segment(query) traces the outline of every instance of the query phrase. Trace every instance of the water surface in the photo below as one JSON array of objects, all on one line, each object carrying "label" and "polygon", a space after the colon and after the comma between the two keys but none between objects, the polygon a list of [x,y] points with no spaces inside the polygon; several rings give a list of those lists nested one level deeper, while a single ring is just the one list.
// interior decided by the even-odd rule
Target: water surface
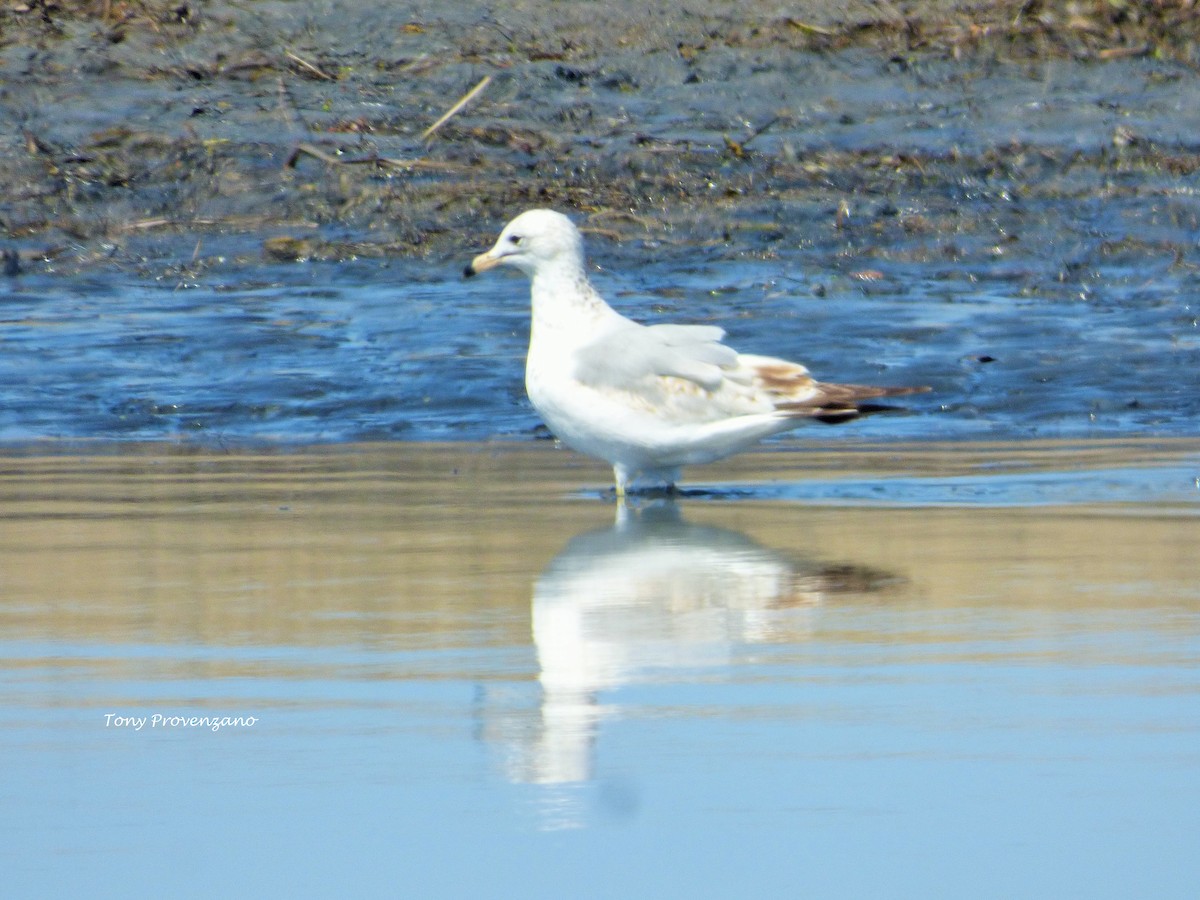
[{"label": "water surface", "polygon": [[[528,287],[524,279],[499,273],[465,282],[458,275],[472,248],[463,248],[463,260],[271,267],[155,283],[107,275],[85,280],[32,276],[10,280],[0,302],[0,442],[48,439],[173,440],[208,446],[377,440],[482,440],[533,435],[540,423],[524,396],[523,368],[528,332]],[[841,429],[848,437],[974,439],[1193,436],[1200,411],[1200,354],[1195,271],[1169,263],[1091,269],[1064,282],[1053,258],[1016,270],[1001,257],[989,266],[884,264],[871,282],[803,255],[765,261],[669,252],[646,248],[623,254],[597,240],[594,257],[619,263],[595,273],[596,284],[622,311],[642,321],[704,322],[724,327],[734,348],[803,361],[823,380],[932,386],[932,393],[911,399],[909,415],[867,419]]]},{"label": "water surface", "polygon": [[703,470],[703,494],[625,512],[599,499],[607,472],[545,443],[359,445],[290,452],[191,453],[155,445],[96,446],[89,455],[13,453],[0,460],[0,694],[6,883],[23,897],[98,894],[211,896],[216,871],[247,894],[354,892],[358,896],[681,896],[746,894],[1190,897],[1200,871],[1193,850],[1200,795],[1200,445],[1182,440],[956,445],[794,443]]}]

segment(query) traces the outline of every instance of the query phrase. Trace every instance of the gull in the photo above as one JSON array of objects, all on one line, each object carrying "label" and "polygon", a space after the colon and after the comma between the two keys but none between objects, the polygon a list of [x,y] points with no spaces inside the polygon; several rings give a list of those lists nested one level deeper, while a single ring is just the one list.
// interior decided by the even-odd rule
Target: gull
[{"label": "gull", "polygon": [[736,351],[723,343],[724,329],[713,325],[640,324],[615,311],[592,286],[585,273],[583,243],[579,230],[567,216],[549,209],[530,209],[505,225],[492,249],[476,256],[463,272],[469,277],[500,265],[516,267],[531,279],[531,328],[525,375],[528,398],[555,437],[576,451],[611,464],[619,504],[638,482],[674,491],[682,466],[712,462],[735,454],[766,437],[795,427],[810,419],[836,423],[888,408],[869,400],[919,392],[927,387],[883,387],[819,382],[799,363]]}]

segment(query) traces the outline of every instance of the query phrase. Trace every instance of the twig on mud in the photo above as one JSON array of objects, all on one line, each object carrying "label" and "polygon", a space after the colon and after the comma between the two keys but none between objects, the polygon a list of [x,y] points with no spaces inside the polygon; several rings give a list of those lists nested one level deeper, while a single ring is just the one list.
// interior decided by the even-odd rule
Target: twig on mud
[{"label": "twig on mud", "polygon": [[737,159],[744,159],[747,155],[747,148],[750,143],[765,132],[780,120],[781,116],[775,116],[761,126],[755,129],[743,140],[739,142],[732,139],[726,135],[722,135],[727,150]]},{"label": "twig on mud", "polygon": [[[470,171],[470,167],[466,165],[443,161],[426,159],[418,159],[408,160],[376,156],[364,159],[360,161],[368,164],[372,162],[381,167],[401,170],[412,169],[417,169],[429,171],[453,172],[460,173]],[[347,162],[358,162],[361,160],[351,160]]]},{"label": "twig on mud", "polygon": [[301,156],[308,155],[330,165],[340,165],[343,161],[334,155],[330,154],[310,143],[300,143],[293,150],[284,164],[284,168],[295,168]]},{"label": "twig on mud", "polygon": [[[148,218],[124,223],[115,227],[116,233],[124,233],[153,230],[163,228],[195,229],[200,228],[231,228],[256,229],[268,224],[274,224],[269,216],[262,214],[249,214],[247,215],[230,215],[217,218],[211,217],[178,218],[162,217]],[[293,228],[317,228],[316,224],[308,222],[287,222],[285,226]],[[198,240],[194,253],[199,253],[200,241]]]},{"label": "twig on mud", "polygon": [[286,125],[292,133],[298,135],[309,132],[307,126],[300,120],[289,92],[282,76],[279,76],[277,82],[278,107]]},{"label": "twig on mud", "polygon": [[336,81],[335,77],[325,72],[314,64],[304,59],[297,54],[290,50],[285,49],[284,53],[287,58],[306,71],[323,80]]},{"label": "twig on mud", "polygon": [[463,108],[483,90],[491,82],[491,75],[486,75],[483,79],[464,95],[432,125],[421,134],[420,139],[426,141],[451,118]]},{"label": "twig on mud", "polygon": [[23,135],[27,152],[32,156],[44,155],[49,156],[53,155],[54,149],[28,130],[24,130]]},{"label": "twig on mud", "polygon": [[[176,220],[163,217],[157,218],[145,219],[127,223],[120,227],[120,231],[146,230],[169,226],[177,224]],[[196,221],[191,224],[198,224]]]},{"label": "twig on mud", "polygon": [[445,58],[431,54],[421,54],[415,58],[406,62],[399,67],[398,71],[404,74],[414,75],[418,75],[435,68],[445,63]]},{"label": "twig on mud", "polygon": [[119,225],[116,229],[118,233],[153,230],[160,228],[188,228],[211,227],[229,224],[226,220],[206,217],[199,217],[188,219],[164,217],[155,217],[129,222]]},{"label": "twig on mud", "polygon": [[781,117],[777,115],[773,117],[765,123],[752,131],[741,143],[741,146],[744,150],[750,143],[763,134],[780,121]]},{"label": "twig on mud", "polygon": [[1151,55],[1153,48],[1148,44],[1126,47],[1112,47],[1099,50],[1097,54],[1098,58],[1105,61],[1116,59],[1146,56]]},{"label": "twig on mud", "polygon": [[824,37],[835,37],[838,33],[836,30],[799,20],[793,17],[787,17],[784,21],[790,26],[804,33],[818,35]]},{"label": "twig on mud", "polygon": [[308,155],[330,165],[372,165],[380,168],[401,170],[418,169],[448,172],[460,172],[468,170],[467,166],[454,163],[423,159],[410,160],[380,156],[374,153],[352,157],[339,156],[328,152],[310,143],[305,142],[297,145],[284,163],[285,168],[295,168],[301,156]]}]

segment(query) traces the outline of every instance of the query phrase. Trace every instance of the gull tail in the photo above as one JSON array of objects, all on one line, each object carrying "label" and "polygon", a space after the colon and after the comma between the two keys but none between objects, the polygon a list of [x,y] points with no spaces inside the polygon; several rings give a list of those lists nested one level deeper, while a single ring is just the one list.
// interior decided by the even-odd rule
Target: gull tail
[{"label": "gull tail", "polygon": [[853,384],[835,384],[815,382],[815,394],[802,400],[778,403],[776,409],[788,416],[811,418],[827,424],[837,424],[868,414],[903,411],[904,407],[885,403],[871,402],[879,398],[893,397],[927,392],[932,389],[928,386],[885,387]]}]

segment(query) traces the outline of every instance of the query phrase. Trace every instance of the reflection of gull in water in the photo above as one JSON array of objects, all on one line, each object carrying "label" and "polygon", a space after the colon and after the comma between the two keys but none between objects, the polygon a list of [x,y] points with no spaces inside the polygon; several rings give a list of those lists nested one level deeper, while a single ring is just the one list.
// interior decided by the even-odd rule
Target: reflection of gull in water
[{"label": "reflection of gull in water", "polygon": [[511,775],[517,780],[544,783],[582,782],[591,779],[591,745],[606,710],[597,697],[601,691],[655,678],[655,673],[728,666],[740,645],[794,639],[809,632],[811,612],[831,593],[875,590],[886,578],[877,573],[847,565],[804,565],[763,547],[739,532],[681,522],[673,503],[643,510],[619,512],[616,527],[578,535],[549,565],[533,587],[532,628],[539,661],[542,693],[539,719],[533,729],[511,736],[520,745]]}]

